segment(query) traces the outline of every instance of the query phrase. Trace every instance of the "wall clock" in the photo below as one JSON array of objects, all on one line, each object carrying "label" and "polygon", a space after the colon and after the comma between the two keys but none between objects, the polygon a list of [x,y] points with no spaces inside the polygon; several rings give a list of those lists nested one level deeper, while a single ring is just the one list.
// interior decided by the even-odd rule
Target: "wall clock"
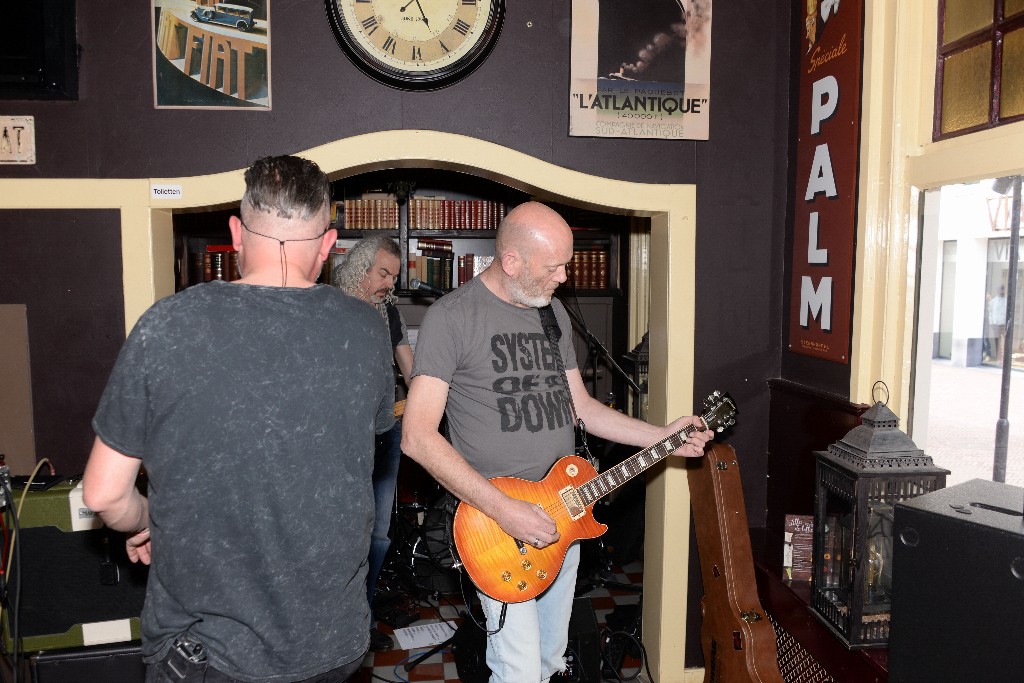
[{"label": "wall clock", "polygon": [[481,64],[497,41],[504,16],[504,0],[326,0],[327,15],[339,45],[359,68],[374,79],[393,87],[416,90],[430,90],[445,87],[459,81]]}]

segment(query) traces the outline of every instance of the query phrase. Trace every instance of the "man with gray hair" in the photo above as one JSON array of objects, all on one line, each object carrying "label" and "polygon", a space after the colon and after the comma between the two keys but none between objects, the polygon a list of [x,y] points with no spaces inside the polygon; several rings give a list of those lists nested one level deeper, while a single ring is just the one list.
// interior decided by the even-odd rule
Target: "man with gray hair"
[{"label": "man with gray hair", "polygon": [[[93,422],[96,437],[83,482],[85,503],[111,528],[126,532],[129,558],[151,565],[141,629],[147,681],[280,683],[300,681],[344,682],[359,666],[366,650],[369,614],[363,589],[373,512],[371,481],[374,436],[393,425],[393,385],[385,324],[370,308],[315,280],[337,236],[328,221],[330,187],[327,177],[314,163],[295,157],[266,157],[247,169],[240,216],[229,218],[232,241],[240,256],[241,280],[203,283],[155,303],[139,320],[121,350]],[[148,477],[148,496],[136,490],[136,476],[144,463]]]},{"label": "man with gray hair", "polygon": [[[334,271],[334,281],[344,291],[375,307],[389,327],[394,360],[405,382],[409,381],[413,364],[413,354],[404,320],[395,302],[394,286],[400,271],[401,250],[395,241],[385,235],[373,235],[363,238],[348,252],[344,261]],[[377,439],[373,477],[375,505],[375,518],[368,561],[367,595],[372,610],[377,581],[390,545],[389,531],[401,456],[401,422],[396,422],[395,426]],[[375,626],[370,632],[370,650],[376,652],[393,649],[393,640]]]}]

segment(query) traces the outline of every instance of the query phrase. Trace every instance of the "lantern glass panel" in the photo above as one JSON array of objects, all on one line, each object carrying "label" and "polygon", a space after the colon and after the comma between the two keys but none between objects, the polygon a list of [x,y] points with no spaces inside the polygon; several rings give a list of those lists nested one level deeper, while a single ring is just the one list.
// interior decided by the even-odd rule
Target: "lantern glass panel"
[{"label": "lantern glass panel", "polygon": [[892,535],[893,523],[893,505],[876,502],[869,505],[867,533],[867,551],[864,593],[865,612],[870,611],[870,605],[884,605],[884,611],[888,615],[891,600],[893,539]]}]

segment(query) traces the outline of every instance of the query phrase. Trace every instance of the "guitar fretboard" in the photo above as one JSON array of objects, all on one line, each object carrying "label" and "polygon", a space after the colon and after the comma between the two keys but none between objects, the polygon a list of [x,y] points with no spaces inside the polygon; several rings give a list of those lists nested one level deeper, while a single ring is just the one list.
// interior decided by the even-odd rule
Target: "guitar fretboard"
[{"label": "guitar fretboard", "polygon": [[577,489],[586,507],[620,487],[658,462],[685,444],[687,437],[697,429],[693,424],[631,456],[622,462],[595,477]]}]

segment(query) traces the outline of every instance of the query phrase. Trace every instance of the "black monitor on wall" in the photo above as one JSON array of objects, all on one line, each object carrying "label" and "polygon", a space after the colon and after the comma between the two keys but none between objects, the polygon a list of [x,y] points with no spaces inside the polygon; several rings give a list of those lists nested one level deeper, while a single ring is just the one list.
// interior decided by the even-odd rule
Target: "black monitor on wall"
[{"label": "black monitor on wall", "polygon": [[78,96],[78,49],[76,34],[75,0],[17,0],[3,3],[3,18],[0,22],[0,99],[5,100],[76,100]]}]

